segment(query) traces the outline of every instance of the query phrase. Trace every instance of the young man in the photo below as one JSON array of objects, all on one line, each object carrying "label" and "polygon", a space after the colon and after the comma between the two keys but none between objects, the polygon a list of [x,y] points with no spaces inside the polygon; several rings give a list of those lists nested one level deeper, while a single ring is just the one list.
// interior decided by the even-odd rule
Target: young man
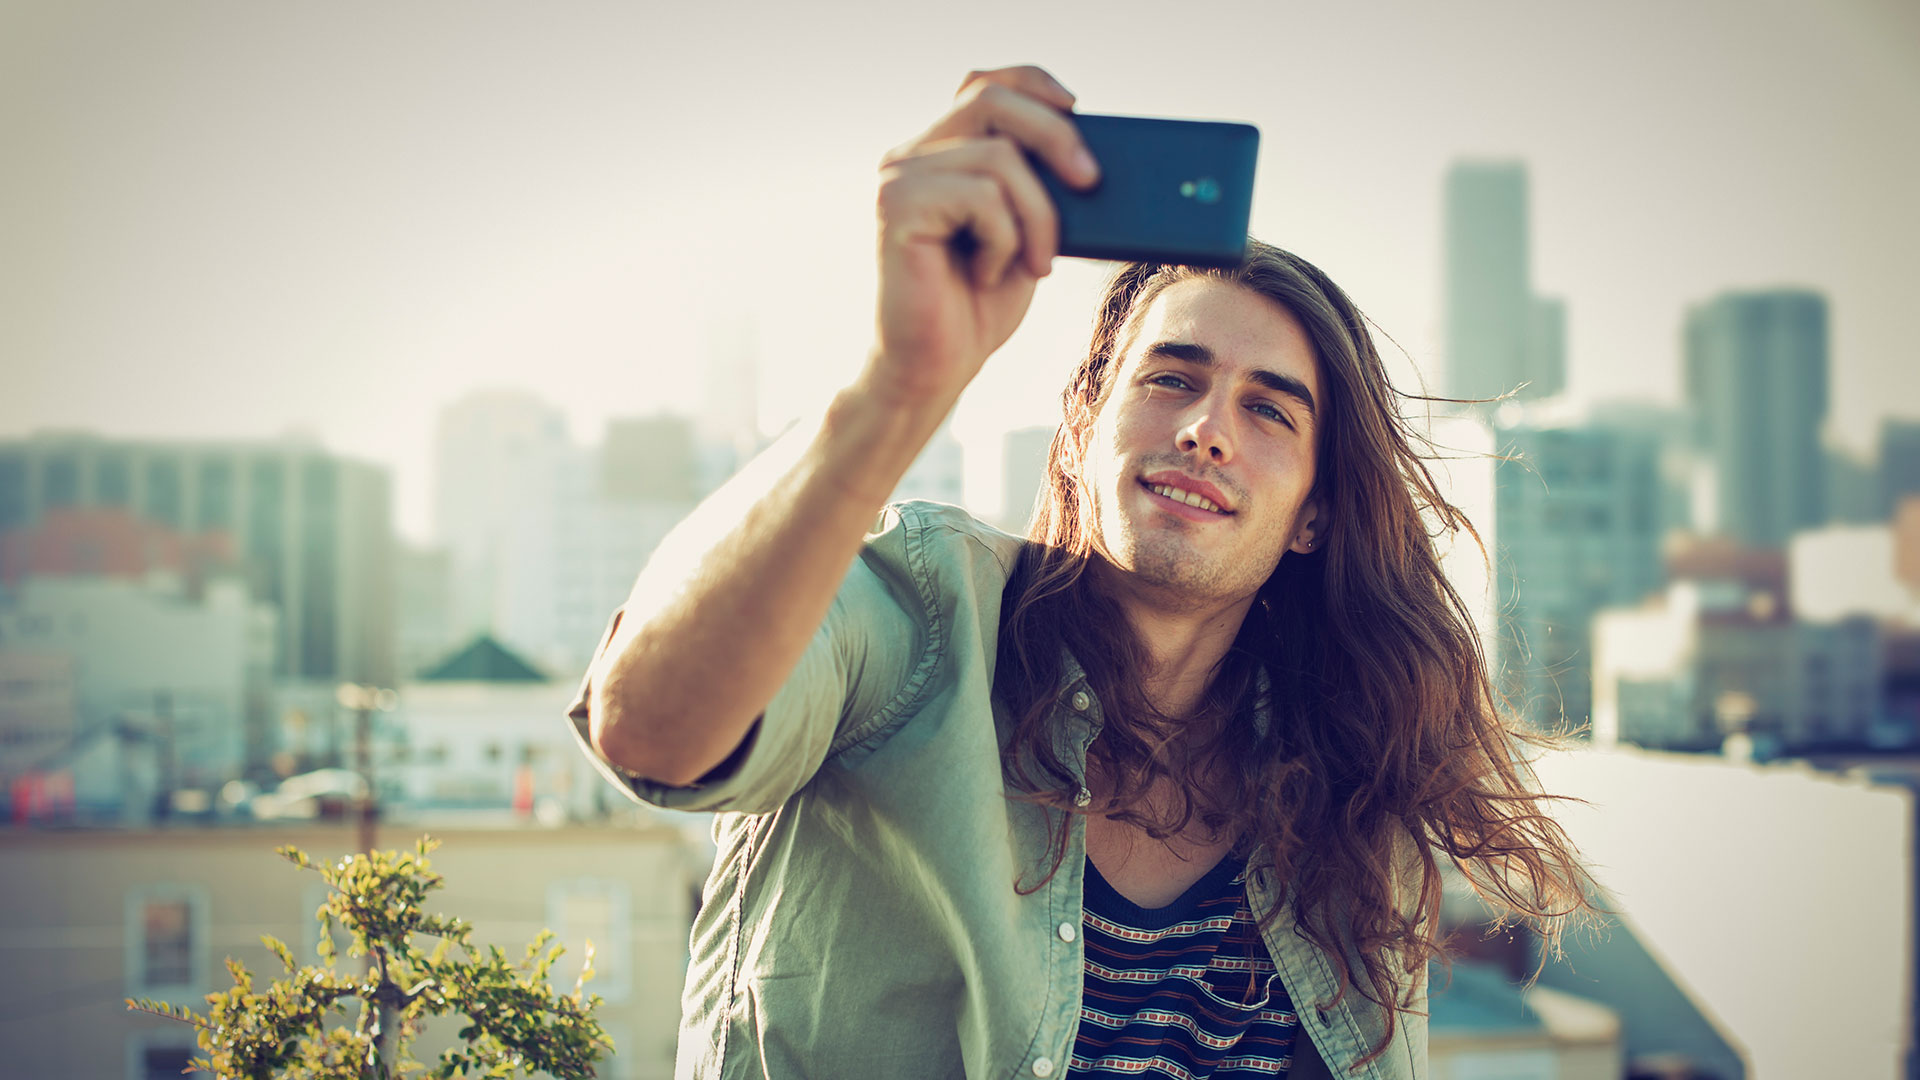
[{"label": "young man", "polygon": [[715,812],[719,854],[695,928],[677,1072],[702,1077],[1310,1076],[1419,1077],[1426,1072],[1425,979],[1440,892],[1436,847],[1510,905],[1542,918],[1581,904],[1578,863],[1514,763],[1465,611],[1441,576],[1420,508],[1459,524],[1413,453],[1360,313],[1317,269],[1262,244],[1232,273],[1130,265],[1115,275],[1067,402],[1030,540],[998,534],[949,506],[883,503],[966,384],[1017,325],[1056,248],[1053,210],[1021,150],[1083,185],[1098,175],[1064,114],[1073,98],[1041,70],[1019,68],[970,75],[954,109],[882,167],[877,343],[796,464],[716,541],[682,554],[721,511],[705,506],[651,562],[610,627],[570,715],[607,775],[649,803]]}]

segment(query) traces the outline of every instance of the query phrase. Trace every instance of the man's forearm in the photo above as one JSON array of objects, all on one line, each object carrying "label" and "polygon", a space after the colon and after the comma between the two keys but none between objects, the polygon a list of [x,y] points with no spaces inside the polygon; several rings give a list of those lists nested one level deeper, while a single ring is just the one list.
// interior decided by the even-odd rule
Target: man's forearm
[{"label": "man's forearm", "polygon": [[618,630],[595,665],[590,710],[592,742],[609,760],[645,777],[669,784],[688,784],[727,759],[791,673],[820,624],[879,509],[936,428],[951,402],[895,403],[857,383],[839,395],[803,455],[690,570],[643,574]]}]

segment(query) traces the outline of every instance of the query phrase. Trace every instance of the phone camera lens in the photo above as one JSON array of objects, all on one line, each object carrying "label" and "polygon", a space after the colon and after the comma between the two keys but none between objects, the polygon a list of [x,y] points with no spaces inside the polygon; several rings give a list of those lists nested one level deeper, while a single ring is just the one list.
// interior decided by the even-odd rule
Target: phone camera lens
[{"label": "phone camera lens", "polygon": [[1179,193],[1184,198],[1192,198],[1202,204],[1209,205],[1218,203],[1221,197],[1221,191],[1219,183],[1211,177],[1204,177],[1197,180],[1182,181],[1179,187]]}]

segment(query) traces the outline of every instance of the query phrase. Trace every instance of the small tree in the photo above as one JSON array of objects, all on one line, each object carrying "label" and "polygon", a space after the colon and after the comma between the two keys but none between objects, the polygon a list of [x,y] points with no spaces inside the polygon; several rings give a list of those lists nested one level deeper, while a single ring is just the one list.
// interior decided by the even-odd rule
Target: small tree
[{"label": "small tree", "polygon": [[[508,1078],[544,1072],[562,1080],[595,1076],[594,1064],[612,1045],[592,1014],[601,998],[584,994],[583,985],[593,975],[591,942],[579,980],[568,995],[550,989],[547,974],[564,949],[543,929],[516,964],[495,947],[476,948],[469,923],[423,912],[420,904],[443,881],[426,859],[439,842],[423,836],[415,853],[375,852],[320,866],[293,846],[276,849],[287,860],[321,875],[331,890],[317,912],[321,966],[298,965],[286,944],[268,935],[261,939],[285,967],[285,975],[258,992],[245,966],[228,958],[233,988],[208,995],[206,1016],[162,1002],[128,999],[128,1008],[194,1024],[204,1056],[193,1063],[224,1080],[383,1080],[407,1076]],[[446,1051],[433,1068],[412,1059],[408,1049],[422,1019],[458,1011],[469,1021],[458,1033],[463,1045]],[[365,973],[345,974],[336,969],[335,927],[348,933],[347,957],[368,957]],[[413,942],[418,935],[439,939],[430,952],[422,952]]]}]

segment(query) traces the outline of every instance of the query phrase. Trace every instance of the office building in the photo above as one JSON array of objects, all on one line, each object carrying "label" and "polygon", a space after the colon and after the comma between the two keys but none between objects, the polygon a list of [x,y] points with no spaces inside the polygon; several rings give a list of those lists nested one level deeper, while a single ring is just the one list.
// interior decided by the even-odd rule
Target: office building
[{"label": "office building", "polygon": [[414,677],[428,666],[446,656],[458,643],[454,620],[454,577],[451,554],[443,548],[415,546],[397,538],[394,552],[396,609],[395,640],[396,664],[401,682]]},{"label": "office building", "polygon": [[1565,388],[1565,307],[1562,301],[1534,296],[1531,285],[1528,181],[1525,165],[1510,161],[1460,161],[1449,168],[1444,186],[1445,393],[1451,397],[1485,399],[1513,392],[1522,399],[1552,396]]},{"label": "office building", "polygon": [[50,784],[64,793],[64,803],[23,815],[38,819],[145,819],[177,790],[212,792],[228,781],[263,773],[275,744],[268,708],[278,612],[250,598],[240,580],[217,579],[197,598],[189,597],[177,577],[159,573],[144,581],[96,575],[30,577],[0,598],[0,672],[7,692],[0,693],[0,782]]},{"label": "office building", "polygon": [[1517,712],[1535,726],[1584,728],[1592,715],[1590,620],[1603,608],[1635,603],[1659,589],[1663,580],[1660,545],[1664,529],[1660,444],[1645,432],[1606,426],[1543,423],[1501,428],[1497,434],[1504,458],[1495,463],[1498,603],[1501,615],[1500,686]]},{"label": "office building", "polygon": [[580,446],[571,441],[563,415],[535,396],[507,390],[471,394],[444,410],[435,436],[434,542],[448,553],[453,582],[450,626],[455,644],[488,634],[549,673],[577,672],[586,664],[612,612],[624,601],[654,546],[692,509],[701,484],[691,423],[670,415],[614,420],[599,446]]},{"label": "office building", "polygon": [[1636,608],[1603,610],[1595,619],[1593,633],[1593,690],[1595,741],[1694,751],[1719,749],[1731,738],[1765,757],[1822,746],[1868,744],[1885,722],[1881,715],[1885,651],[1882,628],[1871,618],[1857,615],[1822,623],[1796,619],[1769,592],[1747,590],[1726,581],[1681,580],[1657,598]]},{"label": "office building", "polygon": [[543,597],[551,603],[558,552],[559,487],[566,468],[586,466],[573,455],[563,414],[532,395],[508,390],[471,393],[440,412],[434,434],[432,492],[432,542],[449,553],[454,581],[452,627],[455,641],[490,632],[528,652],[546,649],[556,638],[552,617],[541,618]]},{"label": "office building", "polygon": [[1696,415],[1697,435],[1713,473],[1712,531],[1751,546],[1781,547],[1793,532],[1825,523],[1828,461],[1820,436],[1828,411],[1828,318],[1825,298],[1808,290],[1781,290],[1725,293],[1690,309],[1685,322],[1685,379],[1687,398]]},{"label": "office building", "polygon": [[[84,435],[46,434],[0,443],[0,536],[57,526],[48,520],[66,510],[119,510],[187,538],[190,546],[218,534],[245,570],[251,596],[281,612],[273,671],[278,679],[390,684],[394,678],[391,491],[386,469],[333,455],[304,441],[179,443],[113,440]],[[84,566],[95,557],[77,549],[66,553],[44,537],[36,542],[38,566]]]},{"label": "office building", "polygon": [[1920,420],[1887,418],[1878,430],[1877,467],[1879,483],[1879,521],[1893,514],[1903,499],[1920,495]]}]

